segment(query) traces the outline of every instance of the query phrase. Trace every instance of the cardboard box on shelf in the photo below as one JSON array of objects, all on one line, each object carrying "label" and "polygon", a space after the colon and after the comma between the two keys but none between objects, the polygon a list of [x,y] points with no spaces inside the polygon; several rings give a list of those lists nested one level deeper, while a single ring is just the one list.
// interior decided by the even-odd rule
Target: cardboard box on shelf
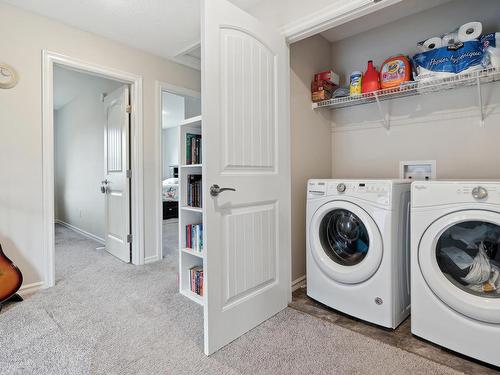
[{"label": "cardboard box on shelf", "polygon": [[331,99],[335,90],[337,86],[333,83],[329,81],[323,81],[325,80],[319,81],[316,80],[311,82],[311,86],[312,100],[314,102]]},{"label": "cardboard box on shelf", "polygon": [[328,81],[336,85],[337,86],[339,86],[339,76],[331,70],[326,71],[320,72],[315,74],[313,80],[316,81]]}]

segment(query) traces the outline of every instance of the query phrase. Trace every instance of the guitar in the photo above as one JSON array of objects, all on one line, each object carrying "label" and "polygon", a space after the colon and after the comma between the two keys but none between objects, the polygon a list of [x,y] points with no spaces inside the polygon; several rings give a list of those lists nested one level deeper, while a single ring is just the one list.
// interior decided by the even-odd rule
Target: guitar
[{"label": "guitar", "polygon": [[3,304],[9,301],[22,301],[22,299],[17,293],[22,284],[23,278],[22,273],[4,253],[0,244],[0,311]]}]

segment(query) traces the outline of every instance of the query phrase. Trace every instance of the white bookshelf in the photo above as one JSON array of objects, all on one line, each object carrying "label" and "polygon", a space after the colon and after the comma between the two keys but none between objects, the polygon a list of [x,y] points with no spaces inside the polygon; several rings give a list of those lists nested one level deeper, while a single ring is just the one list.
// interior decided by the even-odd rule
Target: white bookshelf
[{"label": "white bookshelf", "polygon": [[179,143],[179,290],[182,295],[201,305],[204,304],[205,298],[191,291],[190,284],[190,269],[195,266],[203,266],[205,259],[205,253],[187,247],[186,242],[186,226],[190,224],[199,224],[203,222],[203,209],[199,207],[192,207],[187,204],[187,197],[188,175],[202,174],[202,164],[186,164],[186,134],[201,134],[202,128],[202,119],[200,115],[183,121],[179,125],[180,132]]}]

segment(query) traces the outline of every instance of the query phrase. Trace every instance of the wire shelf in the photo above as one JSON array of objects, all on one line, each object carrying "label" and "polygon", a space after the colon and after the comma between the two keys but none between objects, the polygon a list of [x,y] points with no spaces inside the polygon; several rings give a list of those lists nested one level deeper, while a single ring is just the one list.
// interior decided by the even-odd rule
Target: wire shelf
[{"label": "wire shelf", "polygon": [[500,80],[500,69],[494,68],[489,68],[468,73],[464,73],[444,78],[416,82],[411,81],[400,86],[392,88],[378,90],[373,92],[354,96],[343,97],[326,100],[312,104],[313,109],[326,107],[330,109],[336,109],[360,105],[405,97],[456,89],[464,87],[483,84]]}]

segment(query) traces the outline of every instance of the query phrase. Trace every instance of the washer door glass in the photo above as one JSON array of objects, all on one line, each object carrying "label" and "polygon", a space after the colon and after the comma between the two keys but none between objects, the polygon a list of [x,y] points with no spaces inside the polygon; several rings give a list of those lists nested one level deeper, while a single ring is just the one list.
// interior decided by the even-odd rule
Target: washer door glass
[{"label": "washer door glass", "polygon": [[323,249],[330,259],[341,265],[348,266],[352,266],[358,264],[366,257],[369,247],[369,238],[367,229],[359,217],[349,210],[343,209],[334,209],[325,215],[322,220],[319,229],[319,236]]},{"label": "washer door glass", "polygon": [[490,298],[500,298],[500,226],[490,222],[478,221],[465,221],[451,226],[443,232],[436,244],[436,258],[439,267],[447,279],[457,287],[473,295]]}]

